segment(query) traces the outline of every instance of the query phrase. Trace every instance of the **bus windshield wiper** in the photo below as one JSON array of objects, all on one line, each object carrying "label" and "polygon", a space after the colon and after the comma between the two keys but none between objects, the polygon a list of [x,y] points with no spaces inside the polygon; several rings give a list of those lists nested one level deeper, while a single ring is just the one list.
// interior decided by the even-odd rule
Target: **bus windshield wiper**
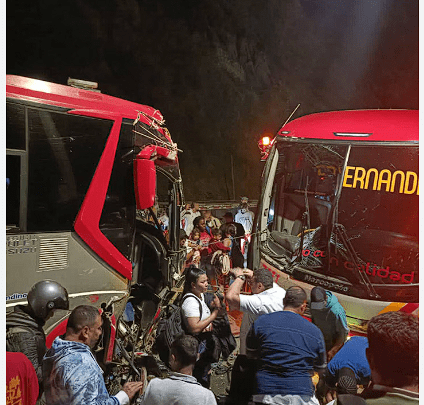
[{"label": "bus windshield wiper", "polygon": [[372,298],[380,298],[376,292],[366,273],[361,271],[360,260],[357,254],[350,241],[345,228],[342,224],[334,223],[334,229],[336,234],[340,239],[348,254],[359,279],[366,287],[369,295]]}]

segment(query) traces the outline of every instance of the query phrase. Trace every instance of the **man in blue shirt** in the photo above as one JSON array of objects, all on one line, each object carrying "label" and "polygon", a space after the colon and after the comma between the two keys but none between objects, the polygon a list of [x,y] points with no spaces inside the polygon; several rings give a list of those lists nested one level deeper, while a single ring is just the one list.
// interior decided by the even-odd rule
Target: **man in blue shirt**
[{"label": "man in blue shirt", "polygon": [[314,371],[322,372],[326,366],[326,352],[322,332],[314,325],[302,317],[307,307],[307,294],[300,286],[292,286],[287,290],[283,301],[284,310],[260,316],[255,322],[249,332],[246,343],[247,349],[247,356],[257,359],[256,385],[253,401],[257,403],[275,404],[290,400],[297,404],[318,405],[319,403],[315,395],[315,389],[311,378]]},{"label": "man in blue shirt", "polygon": [[337,392],[341,394],[357,394],[357,384],[366,386],[369,382],[371,377],[371,371],[366,356],[366,350],[368,347],[368,341],[367,337],[361,336],[353,336],[342,347],[328,364],[325,376],[326,383],[331,387],[337,386]]},{"label": "man in blue shirt", "polygon": [[64,339],[57,337],[43,359],[43,375],[46,401],[47,405],[127,405],[134,396],[143,386],[144,382],[127,382],[115,396],[110,396],[106,389],[102,371],[91,351],[97,343],[102,333],[102,319],[97,308],[87,305],[80,305],[73,310],[68,319],[66,333]]}]

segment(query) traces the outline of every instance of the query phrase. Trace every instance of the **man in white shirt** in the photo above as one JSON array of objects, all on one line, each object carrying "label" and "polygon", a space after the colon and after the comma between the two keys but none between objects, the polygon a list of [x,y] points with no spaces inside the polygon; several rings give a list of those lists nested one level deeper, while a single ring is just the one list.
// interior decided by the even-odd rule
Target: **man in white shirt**
[{"label": "man in white shirt", "polygon": [[[254,271],[247,269],[236,268],[231,270],[235,277],[234,281],[229,287],[226,294],[226,299],[231,310],[238,310],[244,312],[240,333],[240,354],[246,355],[246,337],[251,325],[260,315],[283,310],[283,301],[285,294],[285,290],[273,282],[273,278],[271,272],[264,268],[260,268]],[[241,295],[240,293],[246,278],[249,282],[252,290],[252,295]]]},{"label": "man in white shirt", "polygon": [[184,224],[184,229],[188,237],[190,237],[190,235],[193,229],[193,222],[195,218],[201,215],[201,213],[199,209],[199,204],[194,202],[191,206],[191,210],[186,210],[181,219],[183,226]]},{"label": "man in white shirt", "polygon": [[235,216],[235,222],[242,224],[244,228],[246,234],[251,234],[253,226],[254,215],[252,211],[250,211],[247,203],[243,203],[237,214]]}]

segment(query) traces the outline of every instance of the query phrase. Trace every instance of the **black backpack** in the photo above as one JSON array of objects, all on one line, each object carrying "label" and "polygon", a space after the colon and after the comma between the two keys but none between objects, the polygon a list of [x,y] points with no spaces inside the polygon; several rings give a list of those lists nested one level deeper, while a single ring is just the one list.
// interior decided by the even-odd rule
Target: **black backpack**
[{"label": "black backpack", "polygon": [[202,305],[200,300],[193,294],[186,294],[179,305],[172,304],[167,307],[165,315],[158,323],[155,342],[153,348],[154,352],[158,354],[161,360],[168,366],[170,348],[173,342],[179,337],[188,333],[184,324],[181,306],[186,298],[191,297],[195,297],[199,304],[200,318],[202,317]]}]

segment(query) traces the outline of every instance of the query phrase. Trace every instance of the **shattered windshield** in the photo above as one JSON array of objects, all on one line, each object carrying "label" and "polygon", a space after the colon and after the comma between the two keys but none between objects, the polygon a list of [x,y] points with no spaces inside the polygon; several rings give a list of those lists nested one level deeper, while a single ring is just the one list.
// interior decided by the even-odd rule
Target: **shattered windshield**
[{"label": "shattered windshield", "polygon": [[298,142],[281,142],[277,144],[279,157],[267,219],[269,236],[261,248],[274,262],[299,279],[326,287],[334,291],[371,299],[413,302],[418,298],[418,148],[393,146],[360,146],[317,144]]}]

